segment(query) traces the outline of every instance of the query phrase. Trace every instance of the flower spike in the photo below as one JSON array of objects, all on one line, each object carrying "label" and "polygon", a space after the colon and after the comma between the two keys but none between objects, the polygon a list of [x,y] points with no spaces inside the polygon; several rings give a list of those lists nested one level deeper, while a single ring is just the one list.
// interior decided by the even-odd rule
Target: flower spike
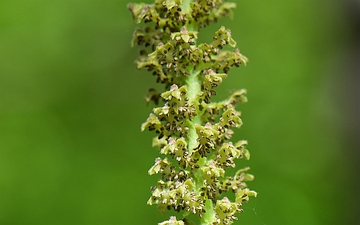
[{"label": "flower spike", "polygon": [[[183,217],[180,221],[174,216],[158,225],[183,225],[190,224],[187,218],[188,214],[198,214],[201,224],[224,225],[232,224],[237,219],[236,214],[242,212],[242,203],[247,202],[251,196],[256,197],[257,193],[247,187],[246,182],[254,179],[253,175],[247,173],[248,167],[238,170],[233,177],[226,175],[226,168],[235,168],[237,159],[250,159],[250,152],[245,147],[248,141],[242,140],[234,143],[230,141],[233,134],[233,128],[240,128],[242,124],[241,115],[236,109],[237,104],[247,102],[245,89],[234,91],[224,100],[219,102],[213,102],[212,97],[216,95],[216,89],[228,75],[230,68],[246,64],[248,60],[238,49],[229,29],[222,26],[215,33],[211,43],[197,43],[200,29],[226,16],[232,16],[231,11],[237,4],[218,0],[155,0],[154,4],[136,3],[129,3],[128,7],[136,24],[145,24],[136,29],[133,35],[132,45],[138,45],[141,49],[136,62],[138,69],[145,68],[156,77],[156,82],[164,84],[163,92],[150,88],[145,98],[148,103],[153,102],[156,106],[141,127],[142,131],[146,130],[155,131],[157,135],[153,140],[153,146],[158,147],[161,157],[156,158],[155,163],[148,171],[149,175],[160,174],[160,178],[155,186],[151,187],[151,196],[148,201],[149,205],[157,205],[161,211],[172,209],[178,212],[183,212]],[[230,190],[235,194],[235,199],[231,200],[227,195]]]}]

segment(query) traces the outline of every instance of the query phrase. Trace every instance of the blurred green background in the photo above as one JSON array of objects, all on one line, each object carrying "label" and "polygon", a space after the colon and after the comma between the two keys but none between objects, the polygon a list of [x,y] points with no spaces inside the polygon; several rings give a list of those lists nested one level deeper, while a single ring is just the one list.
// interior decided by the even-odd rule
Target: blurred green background
[{"label": "blurred green background", "polygon": [[[154,133],[140,131],[140,126],[151,111],[151,106],[147,106],[143,98],[148,88],[154,85],[154,77],[145,71],[137,71],[134,62],[138,50],[130,46],[134,25],[124,0],[1,0],[0,5],[0,224],[156,224],[168,218],[169,213],[160,213],[155,206],[147,206],[146,202],[150,195],[149,187],[156,183],[157,178],[148,176],[147,172],[159,152],[150,146]],[[220,99],[233,89],[247,88],[249,102],[239,107],[243,115],[244,126],[235,132],[234,140],[247,138],[252,156],[251,161],[239,161],[239,167],[250,166],[256,179],[248,185],[260,194],[244,206],[245,211],[234,224],[265,225],[302,225],[355,224],[357,214],[355,170],[350,155],[351,150],[345,144],[342,107],[336,83],[342,75],[341,64],[351,33],[342,1],[308,0],[289,1],[281,0],[259,1],[239,0],[233,19],[224,19],[200,32],[200,40],[210,42],[214,31],[223,25],[231,29],[242,53],[250,59],[248,66],[231,70],[229,76],[217,91]]]}]

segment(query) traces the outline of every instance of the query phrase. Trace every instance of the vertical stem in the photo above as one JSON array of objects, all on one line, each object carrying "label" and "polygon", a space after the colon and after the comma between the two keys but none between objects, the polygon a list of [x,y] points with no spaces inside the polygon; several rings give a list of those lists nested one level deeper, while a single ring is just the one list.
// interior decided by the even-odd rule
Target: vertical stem
[{"label": "vertical stem", "polygon": [[[191,2],[194,0],[183,0],[182,9],[182,10],[187,16],[191,15]],[[192,30],[190,31],[196,30],[196,26],[195,21],[191,20],[193,19],[190,19],[190,17],[188,21],[192,21],[192,23],[191,24],[187,23],[186,26],[186,27],[189,31]]]},{"label": "vertical stem", "polygon": [[[189,103],[198,106],[197,97],[201,92],[201,82],[199,78],[199,71],[192,71],[189,77],[185,80],[188,90],[187,96],[189,99]],[[188,120],[187,123],[189,127],[188,146],[189,153],[192,153],[194,148],[198,145],[197,139],[198,137],[195,126],[197,125],[201,125],[202,121],[201,122],[201,117],[199,114],[199,110],[196,110],[198,114],[194,117],[192,121]],[[215,219],[215,215],[214,206],[211,200],[207,199],[205,203],[205,208],[206,212],[203,215],[201,221],[201,225],[210,225]],[[202,174],[201,167],[207,163],[206,158],[201,158],[198,162],[199,167],[194,173],[195,182],[194,180],[195,186],[195,190],[197,194],[204,185],[203,182],[204,179]]]},{"label": "vertical stem", "polygon": [[[197,95],[201,93],[201,84],[198,77],[199,73],[199,72],[192,71],[192,72],[189,77],[185,80],[188,89],[188,93],[187,96],[189,99],[189,103],[194,105],[197,106],[198,104],[196,99]],[[188,121],[189,126],[189,130],[188,147],[190,154],[193,150],[197,145],[197,135],[195,127],[196,124],[201,124],[201,117],[197,114],[193,119],[192,121]]]},{"label": "vertical stem", "polygon": [[192,1],[193,0],[183,0],[182,8],[182,12],[183,10],[187,15],[189,13],[191,9],[190,4]]},{"label": "vertical stem", "polygon": [[[195,126],[202,124],[201,116],[199,114],[197,98],[200,93],[202,92],[201,87],[201,81],[199,78],[199,71],[196,71],[192,68],[190,75],[185,81],[188,89],[187,97],[189,98],[189,103],[195,105],[197,109],[197,114],[192,121],[188,120],[187,123],[189,127],[188,146],[189,153],[192,153],[194,148],[198,145],[197,139],[198,137]],[[205,203],[205,209],[206,211],[203,215],[201,221],[201,225],[208,225],[212,224],[215,220],[215,215],[214,206],[211,200],[207,199]],[[207,163],[207,159],[204,157],[199,160],[197,164],[201,167],[195,171],[194,174],[195,182],[194,180],[195,186],[195,192],[199,193],[200,189],[204,186],[204,180],[201,168],[203,166]]]},{"label": "vertical stem", "polygon": [[[201,87],[201,80],[199,79],[199,75],[200,71],[194,71],[194,68],[191,68],[189,77],[185,80],[188,90],[187,96],[189,99],[189,103],[195,105],[197,109],[197,114],[192,121],[188,120],[187,122],[189,126],[188,147],[189,153],[192,153],[194,148],[198,145],[197,139],[198,137],[195,126],[202,124],[201,116],[199,114],[197,96],[202,92]],[[205,202],[205,209],[206,211],[203,215],[201,221],[201,225],[208,225],[212,224],[215,220],[215,215],[214,206],[211,200],[207,199]],[[207,162],[206,158],[201,158],[197,164],[201,167],[194,172],[195,184],[195,190],[198,195],[201,188],[203,186],[203,178],[201,168]],[[183,0],[182,9],[186,14],[186,15],[190,15],[191,11],[191,4],[192,0]],[[187,24],[186,26],[189,31],[196,31],[197,27],[194,20],[191,24]]]},{"label": "vertical stem", "polygon": [[206,213],[204,213],[202,218],[201,221],[201,225],[211,225],[216,220],[215,215],[216,214],[214,208],[214,206],[211,200],[209,199],[207,199],[205,203],[205,207]]}]

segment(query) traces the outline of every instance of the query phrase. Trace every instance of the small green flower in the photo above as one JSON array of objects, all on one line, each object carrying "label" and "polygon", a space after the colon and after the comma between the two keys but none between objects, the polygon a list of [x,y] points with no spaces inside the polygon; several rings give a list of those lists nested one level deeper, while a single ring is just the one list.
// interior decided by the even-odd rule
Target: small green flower
[{"label": "small green flower", "polygon": [[241,212],[241,210],[236,203],[232,202],[226,197],[222,198],[224,199],[218,200],[217,200],[215,208],[216,216],[216,222],[212,224],[220,225],[224,225],[231,224],[233,220],[237,220],[238,219],[234,216],[236,212],[237,213]]},{"label": "small green flower", "polygon": [[165,222],[158,223],[158,225],[184,225],[186,224],[182,221],[179,221],[175,218],[177,217],[172,216],[168,221],[163,221]]}]

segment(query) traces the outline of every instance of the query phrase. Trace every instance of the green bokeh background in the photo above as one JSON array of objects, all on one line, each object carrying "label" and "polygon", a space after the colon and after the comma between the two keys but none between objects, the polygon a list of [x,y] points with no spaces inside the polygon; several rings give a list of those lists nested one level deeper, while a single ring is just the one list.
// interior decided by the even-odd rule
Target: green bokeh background
[{"label": "green bokeh background", "polygon": [[[138,50],[130,46],[134,26],[124,0],[54,0],[1,0],[0,5],[0,224],[156,224],[168,218],[169,213],[160,213],[155,206],[147,206],[146,202],[150,195],[149,187],[158,179],[147,174],[159,152],[151,148],[152,132],[140,133],[140,126],[151,111],[151,106],[146,106],[143,98],[148,88],[154,85],[154,78],[145,71],[137,71],[134,62]],[[289,225],[352,224],[355,216],[352,196],[356,195],[351,177],[355,176],[340,132],[341,118],[334,89],[337,77],[338,59],[348,38],[345,15],[340,1],[310,0],[281,0],[259,1],[239,0],[233,19],[224,19],[200,32],[200,40],[210,42],[214,31],[223,24],[230,29],[242,53],[250,59],[248,66],[231,70],[229,76],[217,91],[219,100],[231,90],[245,87],[248,91],[249,102],[239,107],[243,115],[244,126],[235,132],[234,139],[248,139],[251,161],[239,161],[239,167],[250,166],[256,179],[248,185],[260,194],[244,206],[245,211],[234,224],[265,225]]]}]

